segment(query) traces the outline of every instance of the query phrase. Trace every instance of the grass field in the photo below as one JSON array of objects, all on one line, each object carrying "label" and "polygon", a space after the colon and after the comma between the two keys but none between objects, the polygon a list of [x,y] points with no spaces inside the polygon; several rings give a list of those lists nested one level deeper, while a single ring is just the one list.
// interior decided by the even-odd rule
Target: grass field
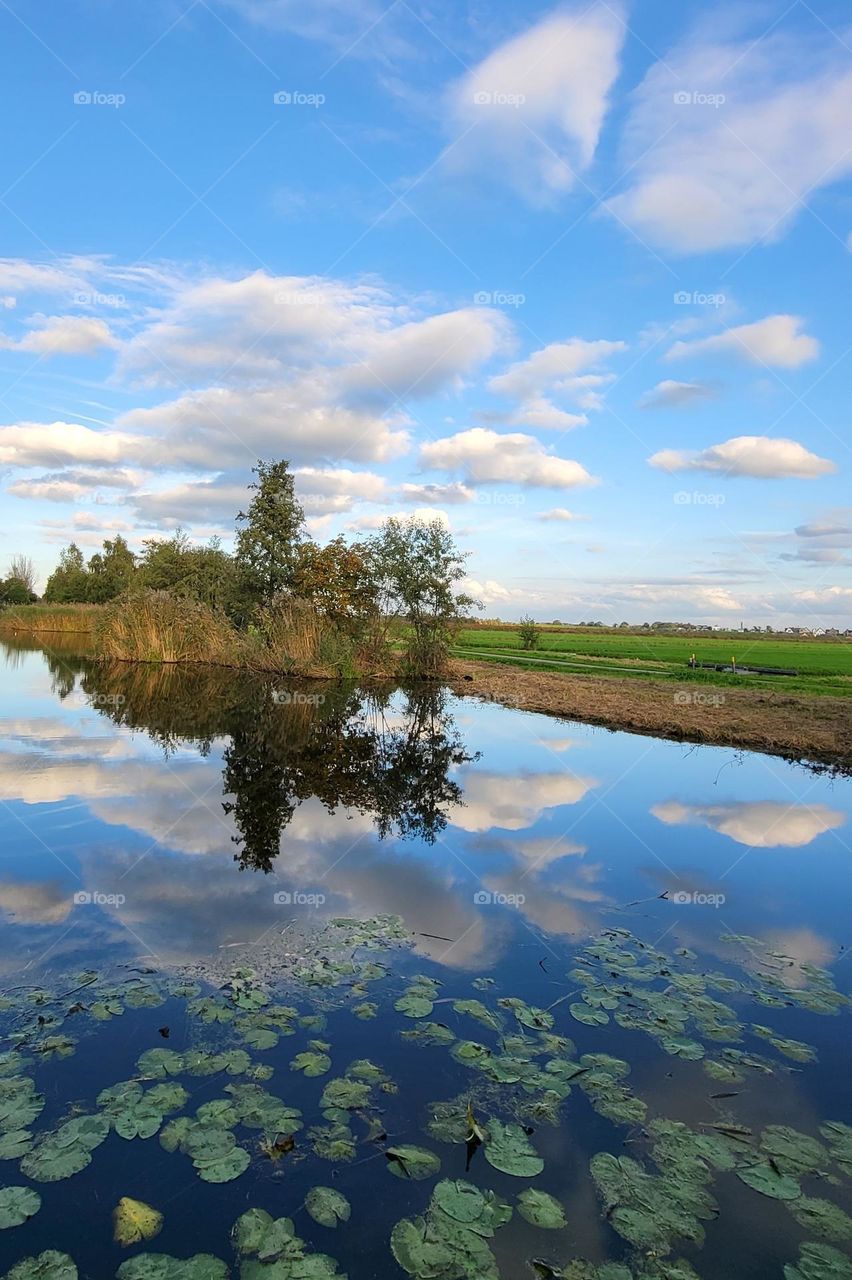
[{"label": "grass field", "polygon": [[[729,637],[624,633],[620,631],[581,631],[549,629],[541,631],[537,649],[524,653],[515,628],[473,627],[460,631],[454,651],[455,656],[516,663],[534,669],[651,679],[665,678],[720,685],[847,696],[852,696],[852,641],[783,640],[750,633]],[[797,677],[737,675],[690,669],[687,664],[693,653],[698,661],[729,663],[732,658],[744,665],[773,666],[798,669]]]}]

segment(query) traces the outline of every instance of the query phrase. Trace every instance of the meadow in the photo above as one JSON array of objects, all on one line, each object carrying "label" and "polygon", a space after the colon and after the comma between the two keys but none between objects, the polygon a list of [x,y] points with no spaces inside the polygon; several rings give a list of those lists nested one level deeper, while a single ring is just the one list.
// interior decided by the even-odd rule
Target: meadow
[{"label": "meadow", "polygon": [[[517,627],[475,626],[462,629],[457,635],[453,656],[523,664],[531,669],[560,670],[568,673],[643,679],[668,678],[732,686],[847,696],[852,695],[852,641],[786,638],[777,635],[746,632],[721,635],[688,634],[676,635],[607,629],[541,628],[537,648],[524,652]],[[692,669],[687,665],[693,654],[698,662],[740,663],[745,665],[793,668],[799,675],[787,677],[743,675]]]}]

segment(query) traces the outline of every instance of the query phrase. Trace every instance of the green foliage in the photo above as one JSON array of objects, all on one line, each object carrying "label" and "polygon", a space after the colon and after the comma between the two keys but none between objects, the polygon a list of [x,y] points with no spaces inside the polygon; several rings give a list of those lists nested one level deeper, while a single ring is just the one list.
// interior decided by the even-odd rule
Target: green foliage
[{"label": "green foliage", "polygon": [[521,649],[525,651],[531,651],[537,648],[539,644],[541,633],[539,626],[530,615],[524,615],[520,619],[517,631]]},{"label": "green foliage", "polygon": [[246,512],[239,512],[237,519],[243,526],[236,535],[236,560],[245,610],[262,603],[293,589],[301,544],[305,541],[304,513],[295,495],[294,480],[286,460],[270,463],[260,461],[253,470],[258,480],[249,486],[254,495]]}]

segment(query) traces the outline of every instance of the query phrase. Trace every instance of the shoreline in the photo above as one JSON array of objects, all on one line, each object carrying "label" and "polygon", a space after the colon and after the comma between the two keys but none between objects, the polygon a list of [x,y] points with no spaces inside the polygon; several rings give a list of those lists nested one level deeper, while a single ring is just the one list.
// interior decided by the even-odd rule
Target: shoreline
[{"label": "shoreline", "polygon": [[692,685],[677,686],[674,682],[533,671],[508,664],[452,659],[447,684],[457,695],[486,697],[510,708],[585,722],[608,729],[706,745],[756,751],[844,774],[852,774],[852,707],[847,699],[827,696],[813,697],[770,689],[708,687],[700,692]]}]

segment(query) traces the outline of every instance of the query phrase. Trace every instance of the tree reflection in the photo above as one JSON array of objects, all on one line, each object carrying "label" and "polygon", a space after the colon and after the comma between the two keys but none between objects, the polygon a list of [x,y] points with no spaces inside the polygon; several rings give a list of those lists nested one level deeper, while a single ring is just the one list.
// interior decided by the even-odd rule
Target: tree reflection
[{"label": "tree reflection", "polygon": [[430,684],[405,689],[381,684],[366,689],[350,684],[291,684],[277,687],[236,671],[147,666],[106,666],[84,659],[45,654],[60,698],[82,689],[93,708],[123,727],[144,731],[169,755],[188,745],[206,756],[217,739],[223,739],[223,807],[237,828],[235,857],[241,867],[270,872],[280,851],[281,836],[301,804],[315,796],[330,814],[343,810],[371,817],[380,838],[419,839],[432,844],[447,824],[447,810],[464,802],[453,772],[472,759],[448,710],[446,690]]}]

